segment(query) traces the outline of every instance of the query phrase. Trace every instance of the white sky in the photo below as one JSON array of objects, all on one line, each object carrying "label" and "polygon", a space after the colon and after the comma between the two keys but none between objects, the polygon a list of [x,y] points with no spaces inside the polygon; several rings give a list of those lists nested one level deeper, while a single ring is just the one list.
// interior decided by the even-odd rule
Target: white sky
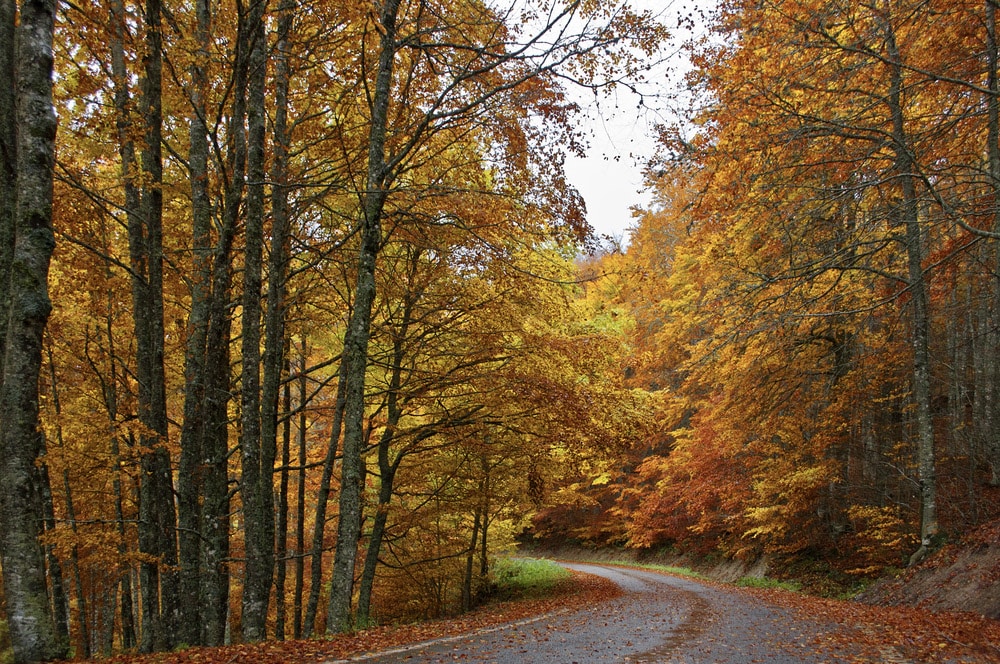
[{"label": "white sky", "polygon": [[[639,98],[626,90],[620,88],[615,97],[595,102],[591,93],[580,93],[577,100],[584,109],[590,146],[586,158],[567,157],[566,170],[570,182],[579,190],[587,204],[588,220],[598,235],[609,235],[628,243],[627,230],[633,224],[630,206],[647,204],[650,196],[643,192],[642,170],[648,159],[656,153],[655,126],[658,121],[672,121],[666,101],[648,97],[645,104],[653,108],[639,108]],[[680,48],[693,34],[679,25],[679,16],[690,16],[695,22],[695,35],[704,32],[697,9],[708,9],[715,6],[715,0],[632,0],[632,6],[641,9],[649,9],[659,14],[672,33],[671,43],[664,45],[663,56],[669,56],[669,61],[660,72],[653,72],[645,89],[662,94],[667,93],[688,67],[687,56]]]}]

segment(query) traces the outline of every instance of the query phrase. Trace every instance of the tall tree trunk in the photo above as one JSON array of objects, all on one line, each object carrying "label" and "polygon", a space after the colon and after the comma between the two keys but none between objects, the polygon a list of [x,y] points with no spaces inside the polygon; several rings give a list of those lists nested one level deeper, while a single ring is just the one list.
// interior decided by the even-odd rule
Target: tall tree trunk
[{"label": "tall tree trunk", "polygon": [[[4,144],[14,135],[6,125],[16,119],[16,181],[13,225],[7,218],[0,225],[15,232],[3,240],[14,240],[13,253],[8,245],[3,250],[10,258],[9,276],[4,289],[9,299],[0,393],[0,552],[7,619],[16,662],[47,661],[65,656],[68,644],[59,639],[48,605],[43,554],[38,538],[43,526],[37,461],[45,445],[39,422],[39,379],[44,331],[51,311],[47,282],[49,265],[55,244],[52,222],[53,173],[56,120],[52,102],[53,36],[56,2],[49,0],[27,0],[22,3],[16,35],[16,83],[8,78],[14,69],[3,71],[0,85],[16,89],[16,114],[0,117]],[[3,0],[3,36],[14,34],[12,6]],[[5,173],[13,156],[6,153],[3,157]],[[0,49],[9,53],[9,43]],[[0,215],[10,215],[7,207]]]},{"label": "tall tree trunk", "polygon": [[241,459],[242,463],[241,489],[244,513],[246,562],[242,602],[242,636],[247,643],[266,639],[266,624],[274,567],[274,525],[273,492],[274,439],[267,440],[262,436],[261,367],[261,311],[265,161],[265,130],[266,34],[263,21],[264,0],[255,0],[251,5],[247,32],[249,55],[248,155],[248,175],[243,282],[241,411],[242,415]]},{"label": "tall tree trunk", "polygon": [[161,0],[146,0],[144,21],[145,35],[140,103],[140,111],[144,127],[141,167],[144,174],[139,203],[139,213],[129,218],[129,246],[132,277],[133,311],[136,334],[136,372],[138,383],[138,416],[145,429],[140,438],[142,453],[139,505],[139,546],[146,559],[141,565],[143,605],[143,633],[139,648],[144,652],[167,649],[174,644],[179,601],[173,569],[177,564],[175,514],[169,453],[166,447],[167,427],[165,382],[162,274],[162,118],[161,101],[162,69]]},{"label": "tall tree trunk", "polygon": [[351,607],[358,540],[360,536],[365,397],[365,387],[372,309],[376,294],[375,274],[377,257],[382,245],[382,217],[390,176],[386,162],[385,148],[396,46],[396,22],[401,0],[386,0],[382,3],[380,21],[380,52],[373,93],[368,143],[368,165],[366,187],[363,200],[357,282],[353,307],[344,339],[343,368],[347,383],[345,406],[343,456],[337,542],[327,621],[327,632],[346,631],[352,626]]},{"label": "tall tree trunk", "polygon": [[902,199],[899,210],[899,217],[905,228],[908,274],[908,285],[911,298],[913,334],[912,387],[916,415],[917,439],[917,454],[921,507],[921,545],[911,558],[911,564],[917,562],[927,554],[932,538],[938,531],[936,489],[935,445],[931,406],[929,339],[930,325],[926,284],[923,267],[923,242],[920,224],[914,165],[905,125],[903,67],[890,18],[885,23],[886,40],[891,70],[888,103],[892,121],[892,134],[896,173],[901,187]]},{"label": "tall tree trunk", "polygon": [[[208,0],[195,0],[197,52],[190,69],[191,91],[190,145],[188,158],[192,203],[192,246],[191,307],[187,325],[185,369],[184,417],[181,430],[178,481],[178,507],[181,592],[184,597],[198,597],[201,584],[202,564],[201,556],[204,531],[202,523],[203,471],[203,436],[205,432],[205,389],[208,368],[207,343],[211,298],[212,269],[211,206],[208,185],[208,136],[206,96],[208,88],[207,73],[209,58],[211,14]],[[179,629],[183,642],[193,645],[203,643],[202,602],[183,602]]]},{"label": "tall tree trunk", "polygon": [[[976,358],[977,372],[986,379],[978,382],[977,396],[980,392],[985,396],[984,420],[980,424],[980,429],[983,433],[985,457],[990,469],[990,485],[1000,486],[1000,398],[1000,364],[997,360],[995,350],[1000,334],[996,331],[1000,323],[1000,242],[994,238],[992,262],[994,274],[990,284],[993,291],[987,309],[991,313],[989,334],[991,338],[990,351],[980,358]],[[998,42],[996,10],[996,0],[985,0],[985,16],[987,35],[987,112],[988,130],[987,135],[990,184],[993,196],[994,215],[992,229],[995,234],[1000,235],[1000,75],[1000,46]]]},{"label": "tall tree trunk", "polygon": [[199,592],[202,615],[202,642],[210,647],[224,644],[229,607],[229,571],[228,567],[230,508],[228,461],[229,457],[229,419],[228,406],[231,398],[230,353],[231,320],[230,311],[232,249],[234,221],[228,214],[220,231],[213,261],[213,294],[210,308],[207,345],[204,417],[201,466],[203,499],[202,516],[201,586]]},{"label": "tall tree trunk", "polygon": [[203,642],[207,645],[221,645],[225,640],[229,603],[229,574],[228,570],[230,506],[228,467],[229,403],[231,396],[230,360],[232,264],[233,243],[243,201],[247,154],[246,136],[244,130],[249,65],[246,39],[242,34],[246,28],[243,4],[238,2],[238,31],[233,58],[233,101],[226,129],[227,160],[224,169],[225,197],[212,268],[212,296],[210,301],[207,340],[204,422],[202,441],[203,503],[202,510],[203,546],[201,555],[203,572],[200,594],[203,611]]},{"label": "tall tree trunk", "polygon": [[[17,134],[16,111],[15,42],[16,0],[0,0],[0,365],[2,365],[6,342],[10,300],[10,270],[14,254],[17,171]],[[0,387],[2,387],[2,372],[0,372]]]},{"label": "tall tree trunk", "polygon": [[[289,38],[293,19],[294,3],[290,0],[281,0],[278,10],[277,38],[275,46],[275,98],[272,179],[272,232],[268,273],[268,287],[265,332],[264,372],[262,392],[262,444],[273,449],[278,421],[278,395],[280,390],[282,369],[287,366],[286,359],[289,343],[285,335],[286,303],[286,283],[289,258],[288,251],[290,227],[288,197],[288,159],[289,145],[288,112],[290,76],[289,53]],[[283,640],[285,636],[285,604],[284,590],[287,567],[288,495],[291,435],[290,386],[286,381],[284,387],[285,405],[279,519],[277,542],[279,563],[276,596],[278,619],[276,623],[276,638]],[[265,459],[263,467],[268,467]]]}]

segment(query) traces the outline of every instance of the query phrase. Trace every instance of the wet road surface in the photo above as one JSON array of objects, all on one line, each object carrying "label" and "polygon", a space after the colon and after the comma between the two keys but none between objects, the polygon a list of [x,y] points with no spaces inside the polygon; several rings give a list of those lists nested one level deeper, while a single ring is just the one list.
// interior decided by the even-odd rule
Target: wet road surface
[{"label": "wet road surface", "polygon": [[567,568],[606,577],[624,590],[622,597],[592,606],[582,606],[464,635],[338,661],[386,664],[464,662],[503,664],[632,664],[661,662],[683,664],[824,664],[884,661],[884,653],[863,653],[836,625],[824,624],[742,593],[656,572],[598,565],[563,563]]}]

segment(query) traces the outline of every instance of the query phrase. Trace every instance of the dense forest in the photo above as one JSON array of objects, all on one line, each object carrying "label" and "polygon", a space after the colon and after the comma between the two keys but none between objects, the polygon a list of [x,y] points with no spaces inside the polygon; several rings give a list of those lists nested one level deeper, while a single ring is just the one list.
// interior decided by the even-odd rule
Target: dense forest
[{"label": "dense forest", "polygon": [[578,501],[544,509],[536,519],[535,534],[678,552],[752,558],[765,555],[851,579],[917,563],[938,545],[1000,514],[1000,442],[998,438],[998,244],[1000,231],[1000,96],[995,2],[844,2],[723,2],[707,37],[690,46],[693,68],[685,81],[693,99],[687,121],[662,126],[661,152],[647,173],[656,204],[639,214],[627,253],[588,263],[589,274],[606,276],[587,287],[625,322],[629,383],[654,397],[656,430],[648,440],[632,441],[614,475],[580,479]]},{"label": "dense forest", "polygon": [[658,96],[687,106],[659,126],[659,152],[646,171],[654,204],[637,212],[627,249],[595,240],[580,196],[564,176],[565,157],[587,147],[570,89],[588,89],[598,101],[639,83],[673,44],[663,17],[610,1],[325,0],[113,0],[109,3],[0,0],[0,351],[0,560],[9,639],[16,662],[314,636],[391,620],[446,615],[470,609],[489,595],[492,557],[522,538],[750,559],[766,556],[861,580],[920,560],[946,539],[1000,515],[1000,83],[995,0],[725,0],[709,18],[707,35],[685,46],[692,65],[681,92]]}]

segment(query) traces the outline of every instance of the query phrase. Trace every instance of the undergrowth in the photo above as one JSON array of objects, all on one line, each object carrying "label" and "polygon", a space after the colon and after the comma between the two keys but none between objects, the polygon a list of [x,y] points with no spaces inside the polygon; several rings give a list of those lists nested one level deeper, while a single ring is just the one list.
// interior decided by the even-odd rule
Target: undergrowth
[{"label": "undergrowth", "polygon": [[537,598],[545,596],[559,583],[570,578],[571,574],[568,570],[549,560],[517,558],[496,559],[491,573],[495,595],[501,599],[522,598]]}]

